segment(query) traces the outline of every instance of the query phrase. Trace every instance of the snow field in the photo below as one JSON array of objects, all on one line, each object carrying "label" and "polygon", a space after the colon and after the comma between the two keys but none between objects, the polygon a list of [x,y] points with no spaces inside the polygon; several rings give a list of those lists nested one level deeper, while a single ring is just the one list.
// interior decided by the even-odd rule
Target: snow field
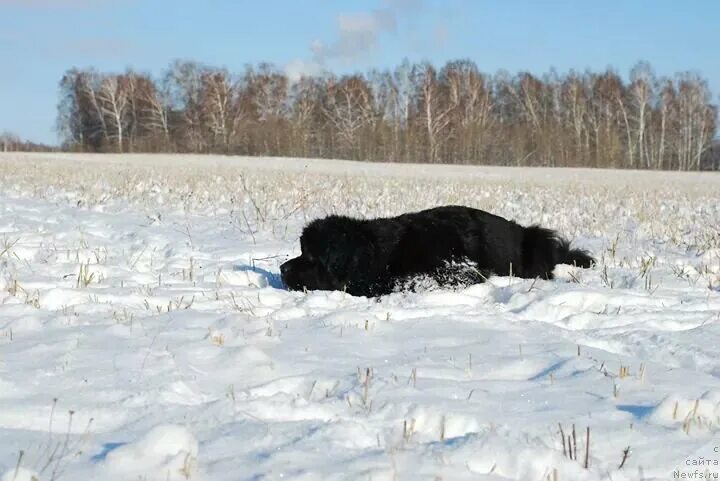
[{"label": "snow field", "polygon": [[[0,479],[199,480],[319,479],[406,480],[666,480],[684,457],[718,437],[720,403],[720,178],[712,174],[696,174],[358,164],[335,161],[148,156],[45,156],[13,154],[0,159]],[[297,238],[305,221],[334,211],[360,216],[390,215],[449,202],[479,207],[518,221],[556,228],[599,257],[599,265],[588,271],[560,265],[555,282],[502,278],[462,289],[393,294],[378,300],[352,297],[340,292],[286,292],[279,281],[279,264],[299,251]],[[578,460],[564,456],[560,428],[569,436],[575,424]],[[586,427],[590,427],[589,469],[584,469]],[[631,449],[622,469],[618,469],[628,445]]]}]

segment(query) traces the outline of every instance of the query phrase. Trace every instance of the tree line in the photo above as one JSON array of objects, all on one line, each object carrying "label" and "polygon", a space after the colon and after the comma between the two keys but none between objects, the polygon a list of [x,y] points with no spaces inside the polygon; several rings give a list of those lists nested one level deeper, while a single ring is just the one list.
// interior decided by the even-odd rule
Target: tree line
[{"label": "tree line", "polygon": [[372,161],[484,164],[523,166],[573,166],[691,170],[720,168],[715,142],[718,113],[706,81],[696,73],[686,72],[669,77],[657,77],[647,62],[635,64],[626,81],[615,70],[558,73],[553,70],[539,77],[526,72],[512,75],[504,71],[486,75],[470,60],[457,60],[436,69],[432,64],[405,61],[393,69],[339,76],[330,73],[293,79],[271,64],[248,66],[240,74],[190,61],[176,61],[158,77],[130,70],[123,73],[104,73],[91,69],[71,69],[61,78],[58,126],[66,150],[102,152],[174,152],[336,158]]},{"label": "tree line", "polygon": [[26,140],[24,140],[14,133],[8,132],[2,132],[0,135],[0,152],[48,152],[57,151],[58,148],[47,145]]}]

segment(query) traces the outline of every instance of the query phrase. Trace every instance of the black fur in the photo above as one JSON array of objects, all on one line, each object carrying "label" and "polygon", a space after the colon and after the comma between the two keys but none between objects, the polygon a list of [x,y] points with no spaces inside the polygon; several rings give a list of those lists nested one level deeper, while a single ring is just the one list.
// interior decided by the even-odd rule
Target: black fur
[{"label": "black fur", "polygon": [[390,293],[404,282],[418,276],[429,276],[442,285],[477,283],[492,275],[553,279],[553,268],[561,262],[587,268],[596,262],[587,252],[570,248],[569,242],[554,231],[536,226],[524,227],[516,223],[481,210],[460,206],[444,206],[390,218],[364,220],[334,215],[312,221],[304,229],[300,239],[302,255],[281,265],[282,280],[292,290],[345,290],[351,294],[371,297]]}]

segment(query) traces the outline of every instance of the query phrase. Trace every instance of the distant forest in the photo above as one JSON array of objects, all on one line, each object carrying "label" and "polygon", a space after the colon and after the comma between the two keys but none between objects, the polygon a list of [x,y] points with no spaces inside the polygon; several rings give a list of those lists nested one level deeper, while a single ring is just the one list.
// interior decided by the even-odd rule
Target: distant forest
[{"label": "distant forest", "polygon": [[649,63],[639,62],[624,80],[616,71],[533,74],[484,73],[470,60],[451,61],[438,70],[432,64],[404,62],[392,70],[375,70],[368,73],[339,76],[329,74],[292,79],[270,63],[246,67],[241,74],[192,62],[176,61],[158,78],[139,72],[109,73],[77,69],[68,70],[61,80],[58,125],[65,150],[99,152],[169,152],[334,158],[374,161],[533,166],[574,166],[681,170],[720,169],[720,151],[716,138],[718,113],[706,81],[695,73],[685,72],[670,77],[656,77]]},{"label": "distant forest", "polygon": [[8,132],[0,133],[0,152],[12,152],[16,151],[29,152],[48,152],[61,150],[58,148],[43,144],[23,140],[17,135]]}]

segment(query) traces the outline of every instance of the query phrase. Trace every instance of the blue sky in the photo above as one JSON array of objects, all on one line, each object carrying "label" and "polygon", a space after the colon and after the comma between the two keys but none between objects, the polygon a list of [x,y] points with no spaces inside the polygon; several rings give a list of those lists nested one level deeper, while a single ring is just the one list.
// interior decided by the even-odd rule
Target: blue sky
[{"label": "blue sky", "polygon": [[572,68],[600,70],[611,64],[624,76],[637,60],[649,60],[658,76],[691,69],[700,73],[709,81],[716,102],[720,87],[720,1],[641,0],[625,1],[517,0],[371,0],[365,1],[325,0],[0,0],[0,132],[8,130],[33,141],[56,143],[55,126],[58,81],[68,67],[95,67],[102,71],[124,71],[127,67],[158,74],[176,58],[190,59],[240,72],[245,64],[268,61],[294,72],[308,72],[323,67],[339,73],[398,64],[404,57],[441,64],[450,59],[471,58],[485,72],[525,70],[540,74],[554,67],[562,73]]}]

